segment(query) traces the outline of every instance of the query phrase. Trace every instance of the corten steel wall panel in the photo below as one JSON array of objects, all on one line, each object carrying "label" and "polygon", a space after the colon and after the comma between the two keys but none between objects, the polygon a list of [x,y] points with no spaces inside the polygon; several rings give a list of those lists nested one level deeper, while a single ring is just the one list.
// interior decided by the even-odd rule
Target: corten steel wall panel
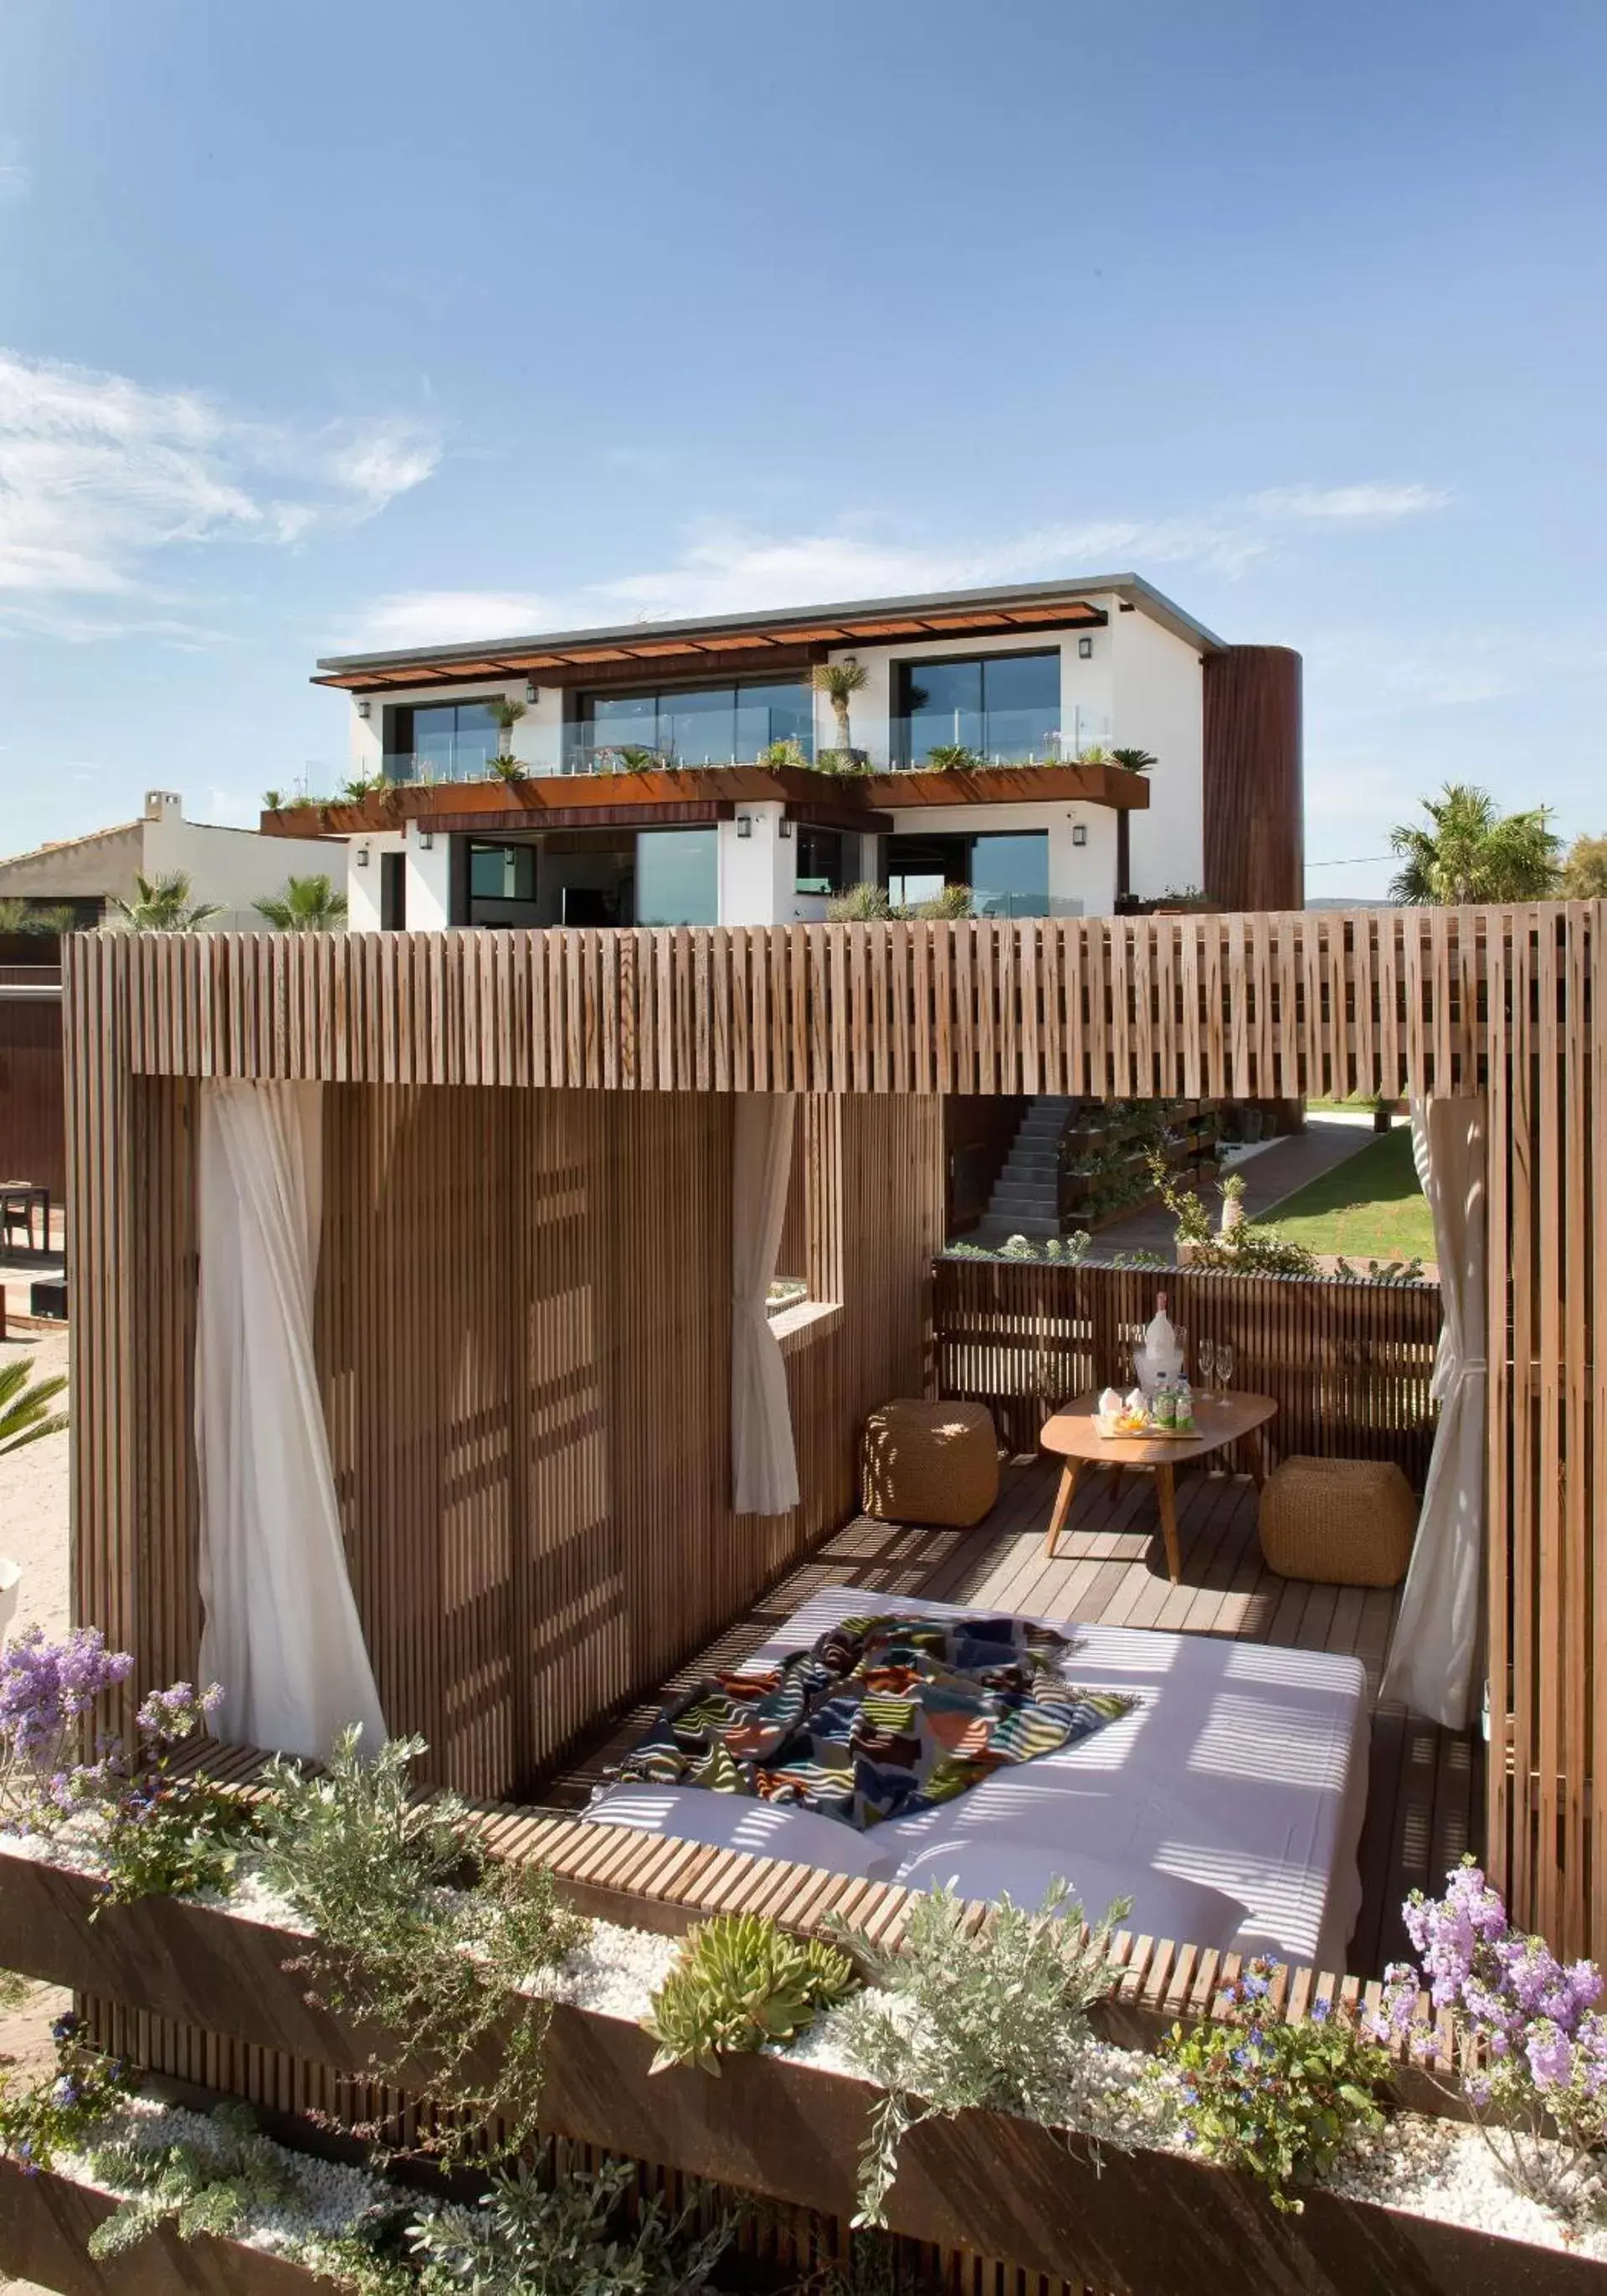
[{"label": "corten steel wall panel", "polygon": [[1278,911],[1304,905],[1302,713],[1300,655],[1280,646],[1234,646],[1204,658],[1203,668],[1203,792],[1206,894],[1228,909]]}]

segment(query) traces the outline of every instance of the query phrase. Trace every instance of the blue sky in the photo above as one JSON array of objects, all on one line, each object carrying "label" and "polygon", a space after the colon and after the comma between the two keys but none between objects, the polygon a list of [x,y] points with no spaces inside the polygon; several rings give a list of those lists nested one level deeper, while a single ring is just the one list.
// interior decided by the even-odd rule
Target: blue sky
[{"label": "blue sky", "polygon": [[[1307,657],[1308,857],[1324,865],[1384,853],[1388,826],[1449,775],[1480,781],[1508,804],[1550,803],[1563,832],[1607,831],[1601,695],[1607,662],[1601,406],[1607,10],[1578,5],[1143,0],[1103,12],[1051,0],[816,0],[804,12],[740,0],[282,0],[255,8],[201,0],[10,0],[0,18],[0,767],[5,850],[128,816],[147,785],[180,787],[193,816],[251,821],[264,787],[333,777],[345,746],[344,702],[305,682],[320,652],[650,615],[1135,567],[1229,639],[1290,643]],[[1314,866],[1311,894],[1380,892],[1387,864]]]}]

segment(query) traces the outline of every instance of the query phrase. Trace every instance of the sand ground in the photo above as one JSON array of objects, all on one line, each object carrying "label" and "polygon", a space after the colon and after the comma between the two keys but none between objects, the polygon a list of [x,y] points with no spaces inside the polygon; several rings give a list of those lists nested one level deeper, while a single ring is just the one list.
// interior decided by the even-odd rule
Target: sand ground
[{"label": "sand ground", "polygon": [[[0,1553],[20,1562],[23,1571],[15,1625],[37,1622],[49,1633],[60,1635],[69,1623],[68,1436],[64,1431],[0,1458]],[[55,1988],[31,1986],[20,2007],[0,2013],[0,2066],[8,2083],[24,2085],[54,2060],[47,2028],[70,2004],[70,1996]],[[16,1335],[0,1344],[0,1365],[26,1357],[41,1377],[67,1370],[67,1335],[64,1330]],[[0,2288],[15,2296],[46,2296],[33,2284],[0,2277]],[[15,1287],[9,1300],[15,1310],[25,1304]]]}]

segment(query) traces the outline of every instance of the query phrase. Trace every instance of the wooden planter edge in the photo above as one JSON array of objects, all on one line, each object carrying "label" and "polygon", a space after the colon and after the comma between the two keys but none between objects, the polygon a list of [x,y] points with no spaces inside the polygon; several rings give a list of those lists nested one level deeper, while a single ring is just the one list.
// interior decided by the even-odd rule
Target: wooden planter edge
[{"label": "wooden planter edge", "polygon": [[[1249,2180],[1168,2152],[1136,2151],[1095,2159],[1088,2145],[1012,2116],[976,2112],[923,2123],[906,2138],[890,2211],[894,2230],[937,2246],[1008,2258],[1029,2270],[1144,2296],[1187,2296],[1202,2285],[1237,2285],[1278,2296],[1501,2296],[1528,2289],[1607,2291],[1607,2267],[1317,2191],[1302,2216],[1279,2216]],[[561,2004],[553,2016],[543,2120],[556,2134],[842,2219],[852,2214],[857,2160],[876,2092],[866,2082],[765,2054],[728,2059],[717,2079],[683,2067],[651,2076],[652,2041],[635,2024]],[[161,1898],[108,1909],[91,1925],[97,1885],[82,1873],[0,1853],[0,1964],[370,2079],[372,2039],[305,1998],[300,1978],[283,1965],[305,1949],[306,1939],[219,1909]]]}]

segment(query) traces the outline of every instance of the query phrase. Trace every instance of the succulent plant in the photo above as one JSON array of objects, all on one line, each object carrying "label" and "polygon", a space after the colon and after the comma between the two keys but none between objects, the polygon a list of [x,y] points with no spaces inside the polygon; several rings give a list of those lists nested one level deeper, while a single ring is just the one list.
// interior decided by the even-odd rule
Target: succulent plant
[{"label": "succulent plant", "polygon": [[721,2054],[751,2051],[791,2038],[808,2024],[817,2010],[844,1999],[858,1982],[850,1961],[839,1948],[816,1939],[797,1939],[764,1917],[747,1914],[718,1916],[689,1931],[680,1956],[653,1999],[643,2026],[659,2044],[652,2070],[685,2062],[717,2075]]}]

